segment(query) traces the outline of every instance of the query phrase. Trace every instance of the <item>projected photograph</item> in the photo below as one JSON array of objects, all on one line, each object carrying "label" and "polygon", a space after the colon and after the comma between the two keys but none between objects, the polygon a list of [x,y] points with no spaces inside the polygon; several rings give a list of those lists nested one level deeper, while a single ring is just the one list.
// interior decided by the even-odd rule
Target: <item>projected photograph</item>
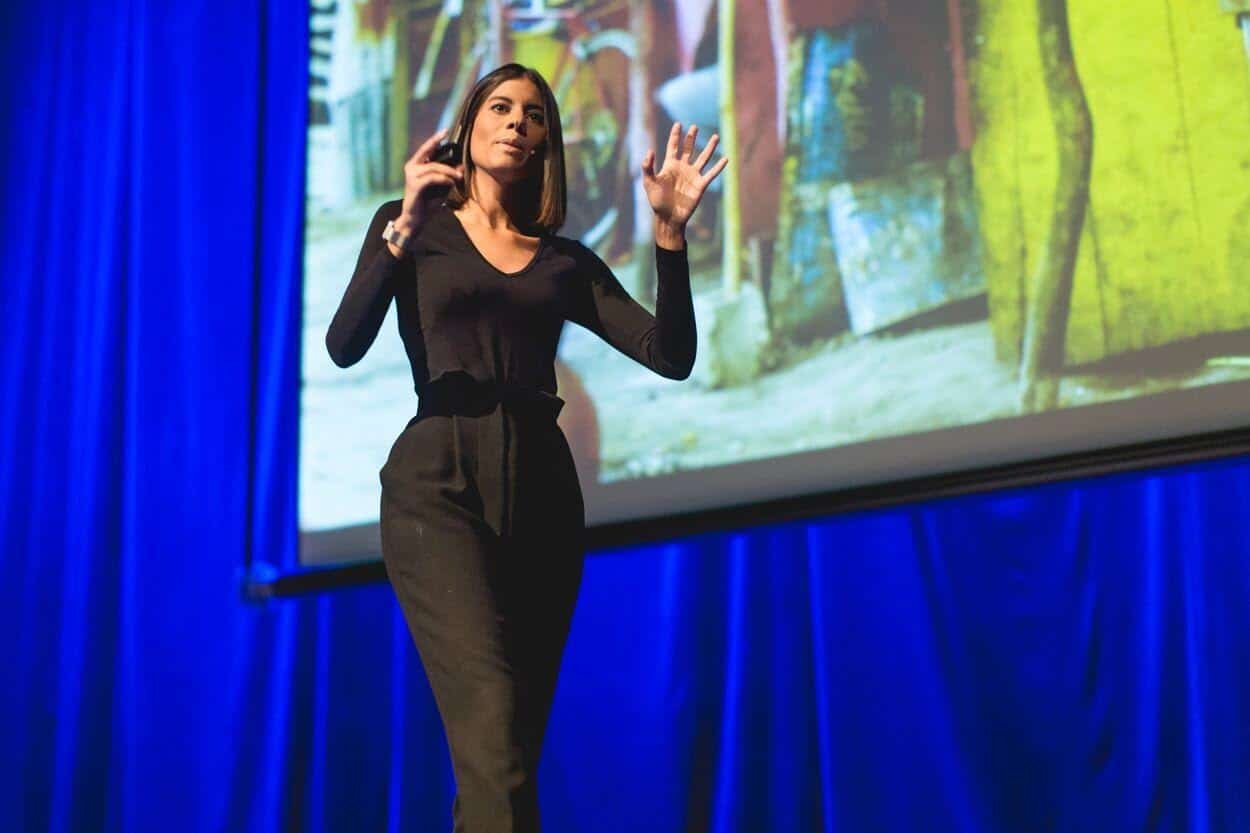
[{"label": "projected photograph", "polygon": [[688,506],[661,485],[749,462],[817,459],[833,473],[828,452],[880,440],[978,426],[1250,379],[1250,49],[1228,0],[1148,0],[1125,7],[1102,0],[721,0],[334,0],[312,0],[303,315],[300,524],[306,534],[377,523],[378,469],[418,403],[392,311],[369,355],[347,371],[333,366],[324,347],[325,332],[351,275],[366,228],[379,203],[402,196],[403,162],[435,130],[449,125],[471,84],[498,64],[514,60],[540,70],[555,91],[564,127],[570,202],[564,236],[580,239],[602,256],[635,300],[654,310],[655,280],[649,208],[641,190],[639,164],[649,148],[661,149],[674,120],[720,134],[730,162],[686,230],[700,344],[693,376],[681,383],[660,378],[573,323],[564,326],[557,367],[564,428],[587,496],[587,522],[622,517],[611,496],[631,487],[665,495],[663,506],[631,500],[627,512],[661,514]]}]

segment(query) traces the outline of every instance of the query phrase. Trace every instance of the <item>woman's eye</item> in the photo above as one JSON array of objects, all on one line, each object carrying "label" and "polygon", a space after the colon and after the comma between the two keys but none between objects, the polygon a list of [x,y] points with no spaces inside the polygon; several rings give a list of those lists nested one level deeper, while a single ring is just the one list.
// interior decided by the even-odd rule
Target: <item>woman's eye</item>
[{"label": "woman's eye", "polygon": [[530,113],[530,117],[535,123],[542,124],[543,122],[543,116],[536,112]]}]

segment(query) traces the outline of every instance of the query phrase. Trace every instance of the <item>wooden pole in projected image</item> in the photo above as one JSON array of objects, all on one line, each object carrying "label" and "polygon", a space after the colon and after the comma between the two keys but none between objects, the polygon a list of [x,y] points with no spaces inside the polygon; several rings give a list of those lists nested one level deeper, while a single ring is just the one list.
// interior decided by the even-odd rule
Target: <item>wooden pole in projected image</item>
[{"label": "wooden pole in projected image", "polygon": [[1083,87],[1073,57],[1065,0],[1036,0],[1043,74],[1052,115],[1058,154],[1058,173],[1049,226],[1029,284],[1020,378],[1020,410],[1026,413],[1050,409],[1058,405],[1059,375],[1064,365],[1067,328],[1076,260],[1088,203],[1093,143],[1093,127]]},{"label": "wooden pole in projected image", "polygon": [[971,148],[973,140],[972,120],[970,105],[970,92],[967,61],[965,51],[963,24],[961,13],[961,0],[947,0],[948,44],[948,51],[952,73],[955,128],[959,150],[967,150]]},{"label": "wooden pole in projected image", "polygon": [[488,24],[491,47],[487,54],[487,59],[484,69],[488,71],[511,60],[511,46],[507,23],[505,19],[505,5],[503,0],[488,0]]},{"label": "wooden pole in projected image", "polygon": [[392,8],[394,31],[394,57],[389,94],[388,161],[385,180],[392,187],[402,187],[404,180],[403,167],[409,156],[410,134],[410,43],[409,24],[411,0],[398,0]]},{"label": "wooden pole in projected image", "polygon": [[422,100],[428,96],[436,66],[450,21],[447,5],[443,4],[437,12],[415,80],[413,90],[414,99]]},{"label": "wooden pole in projected image", "polygon": [[630,27],[637,45],[636,57],[630,62],[628,89],[628,139],[631,191],[633,245],[632,249],[635,268],[635,279],[630,291],[633,296],[649,307],[653,307],[655,272],[652,214],[643,183],[640,167],[644,156],[655,143],[656,130],[653,99],[654,86],[650,60],[654,49],[655,13],[651,0],[629,0]]},{"label": "wooden pole in projected image", "polygon": [[[481,66],[487,57],[486,40],[489,36],[487,19],[488,11],[484,5],[484,0],[464,0],[459,16],[459,41],[456,72],[438,123],[438,128],[451,127],[455,122],[462,100],[481,74]],[[464,143],[463,137],[453,136],[453,140]]]},{"label": "wooden pole in projected image", "polygon": [[720,153],[730,158],[722,174],[723,190],[722,210],[723,230],[723,248],[722,261],[724,294],[728,298],[736,297],[740,281],[741,223],[739,200],[739,161],[737,151],[737,133],[735,119],[735,81],[734,42],[735,0],[718,0],[718,56],[720,83]]}]

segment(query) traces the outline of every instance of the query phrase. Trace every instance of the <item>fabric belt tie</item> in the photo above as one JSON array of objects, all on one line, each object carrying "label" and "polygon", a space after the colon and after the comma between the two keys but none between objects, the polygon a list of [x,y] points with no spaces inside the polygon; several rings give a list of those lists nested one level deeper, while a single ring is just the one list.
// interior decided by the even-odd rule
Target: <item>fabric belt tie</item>
[{"label": "fabric belt tie", "polygon": [[435,415],[477,417],[478,451],[475,472],[486,521],[498,535],[511,533],[516,491],[512,482],[512,473],[518,471],[516,445],[513,441],[514,421],[518,418],[556,419],[564,404],[560,397],[537,388],[504,382],[481,381],[464,372],[453,372],[441,376],[420,389],[416,420]]}]

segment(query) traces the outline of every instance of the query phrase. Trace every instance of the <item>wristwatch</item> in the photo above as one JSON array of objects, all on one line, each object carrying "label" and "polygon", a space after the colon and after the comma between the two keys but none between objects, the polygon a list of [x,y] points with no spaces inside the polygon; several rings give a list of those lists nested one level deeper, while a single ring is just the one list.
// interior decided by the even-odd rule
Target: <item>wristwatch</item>
[{"label": "wristwatch", "polygon": [[385,241],[394,245],[402,251],[407,252],[409,248],[410,236],[404,234],[395,227],[394,221],[388,221],[382,233],[382,237]]}]

